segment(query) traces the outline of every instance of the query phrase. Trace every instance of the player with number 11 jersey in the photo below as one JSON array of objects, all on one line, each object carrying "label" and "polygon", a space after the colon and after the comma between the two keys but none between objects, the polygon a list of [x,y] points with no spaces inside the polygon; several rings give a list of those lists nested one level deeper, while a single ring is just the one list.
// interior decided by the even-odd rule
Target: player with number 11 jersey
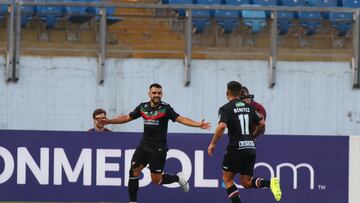
[{"label": "player with number 11 jersey", "polygon": [[270,180],[254,177],[253,176],[256,157],[256,148],[254,138],[265,129],[265,122],[261,116],[257,114],[254,108],[241,99],[243,95],[241,94],[242,85],[236,81],[232,81],[227,84],[227,91],[226,93],[228,101],[226,104],[219,109],[219,122],[208,148],[208,152],[209,156],[212,156],[218,141],[222,136],[226,128],[228,129],[229,143],[223,159],[222,167],[223,171],[223,179],[229,199],[234,203],[242,203],[239,195],[239,191],[234,182],[234,178],[237,173],[240,173],[240,181],[243,186],[248,189],[253,188],[270,188],[273,193],[276,200],[279,201],[282,195],[280,186],[279,179],[275,178],[271,178]]},{"label": "player with number 11 jersey", "polygon": [[219,109],[219,115],[220,119],[219,122],[223,122],[227,124],[228,129],[229,143],[227,147],[227,151],[242,150],[250,153],[254,153],[256,149],[251,129],[254,129],[255,125],[257,125],[262,118],[255,111],[253,107],[243,101],[239,99],[235,99],[230,101]]}]

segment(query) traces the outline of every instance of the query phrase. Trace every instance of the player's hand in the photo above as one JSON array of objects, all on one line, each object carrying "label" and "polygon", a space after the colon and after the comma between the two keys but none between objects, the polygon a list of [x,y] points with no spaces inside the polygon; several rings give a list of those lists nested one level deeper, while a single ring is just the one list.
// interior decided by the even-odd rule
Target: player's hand
[{"label": "player's hand", "polygon": [[106,125],[109,124],[109,119],[107,118],[103,118],[99,121],[102,125]]},{"label": "player's hand", "polygon": [[203,129],[210,130],[211,126],[211,123],[207,122],[205,122],[205,119],[203,119],[200,124],[200,128]]},{"label": "player's hand", "polygon": [[215,149],[215,144],[210,143],[210,145],[208,147],[208,154],[211,158],[212,156],[212,155]]}]

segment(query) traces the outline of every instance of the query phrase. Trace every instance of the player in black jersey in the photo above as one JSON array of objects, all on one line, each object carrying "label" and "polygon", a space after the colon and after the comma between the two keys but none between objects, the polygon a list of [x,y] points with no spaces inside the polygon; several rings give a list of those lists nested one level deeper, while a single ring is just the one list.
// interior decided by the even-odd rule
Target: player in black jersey
[{"label": "player in black jersey", "polygon": [[188,126],[210,130],[210,123],[202,121],[201,122],[197,122],[176,113],[170,105],[161,101],[163,94],[161,85],[155,83],[150,85],[149,92],[150,101],[141,103],[128,115],[122,115],[112,119],[105,119],[103,124],[118,124],[125,123],[138,118],[142,117],[144,121],[144,131],[142,139],[133,156],[131,162],[131,168],[129,172],[130,176],[128,186],[130,202],[137,202],[137,193],[139,186],[138,178],[142,170],[148,165],[151,173],[152,182],[157,185],[173,183],[177,181],[185,192],[189,192],[189,184],[184,178],[183,174],[181,173],[174,175],[163,173],[168,148],[166,139],[168,127],[168,121],[170,120],[178,122]]},{"label": "player in black jersey", "polygon": [[[223,178],[228,196],[233,203],[241,203],[238,190],[234,183],[234,177],[236,173],[240,173],[240,183],[246,188],[262,188],[269,187],[273,193],[276,200],[280,202],[281,196],[281,192],[279,180],[275,178],[268,180],[253,177],[254,166],[256,157],[256,148],[254,139],[265,127],[265,122],[261,116],[257,114],[252,106],[241,100],[241,83],[234,81],[232,81],[227,84],[227,97],[229,102],[221,107],[219,110],[219,122],[211,142],[208,148],[208,152],[209,156],[212,156],[217,142],[222,136],[226,128],[228,128],[229,143],[224,156],[222,165],[223,173]],[[255,128],[255,131],[250,130]]]}]

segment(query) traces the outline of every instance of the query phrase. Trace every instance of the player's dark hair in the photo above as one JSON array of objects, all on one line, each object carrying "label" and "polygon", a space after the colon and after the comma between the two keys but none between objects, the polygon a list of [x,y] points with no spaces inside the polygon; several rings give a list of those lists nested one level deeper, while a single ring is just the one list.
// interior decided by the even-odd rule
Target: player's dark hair
[{"label": "player's dark hair", "polygon": [[106,111],[102,109],[96,109],[93,113],[93,118],[94,120],[96,116],[100,114],[104,113],[106,117]]},{"label": "player's dark hair", "polygon": [[149,89],[151,89],[153,87],[158,88],[162,88],[162,86],[161,85],[157,83],[154,83],[150,85]]},{"label": "player's dark hair", "polygon": [[242,86],[241,91],[245,93],[249,94],[249,91],[247,87],[246,86]]},{"label": "player's dark hair", "polygon": [[246,99],[249,94],[249,91],[247,87],[243,86],[242,85],[240,97],[242,99]]},{"label": "player's dark hair", "polygon": [[227,85],[227,89],[230,94],[234,96],[240,96],[241,94],[242,86],[239,82],[235,81],[230,81]]},{"label": "player's dark hair", "polygon": [[254,95],[252,93],[251,95],[247,87],[243,86],[242,85],[240,98],[243,99],[249,98],[250,99],[254,99]]}]

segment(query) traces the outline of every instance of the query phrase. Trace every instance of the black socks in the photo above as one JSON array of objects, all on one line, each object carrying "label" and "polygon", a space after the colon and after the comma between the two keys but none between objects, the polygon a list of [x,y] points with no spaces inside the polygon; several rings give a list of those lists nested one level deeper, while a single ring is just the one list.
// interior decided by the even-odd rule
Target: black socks
[{"label": "black socks", "polygon": [[255,188],[266,188],[264,187],[269,188],[270,186],[270,181],[268,180],[264,180],[260,178],[253,177],[251,181],[251,183],[254,189]]},{"label": "black socks", "polygon": [[139,187],[139,182],[138,177],[133,176],[132,172],[130,172],[130,175],[128,183],[128,191],[130,199],[130,202],[137,202],[137,194]]},{"label": "black socks", "polygon": [[239,191],[235,185],[232,185],[232,186],[226,189],[228,196],[231,200],[234,203],[241,203],[241,201],[239,195]]}]

